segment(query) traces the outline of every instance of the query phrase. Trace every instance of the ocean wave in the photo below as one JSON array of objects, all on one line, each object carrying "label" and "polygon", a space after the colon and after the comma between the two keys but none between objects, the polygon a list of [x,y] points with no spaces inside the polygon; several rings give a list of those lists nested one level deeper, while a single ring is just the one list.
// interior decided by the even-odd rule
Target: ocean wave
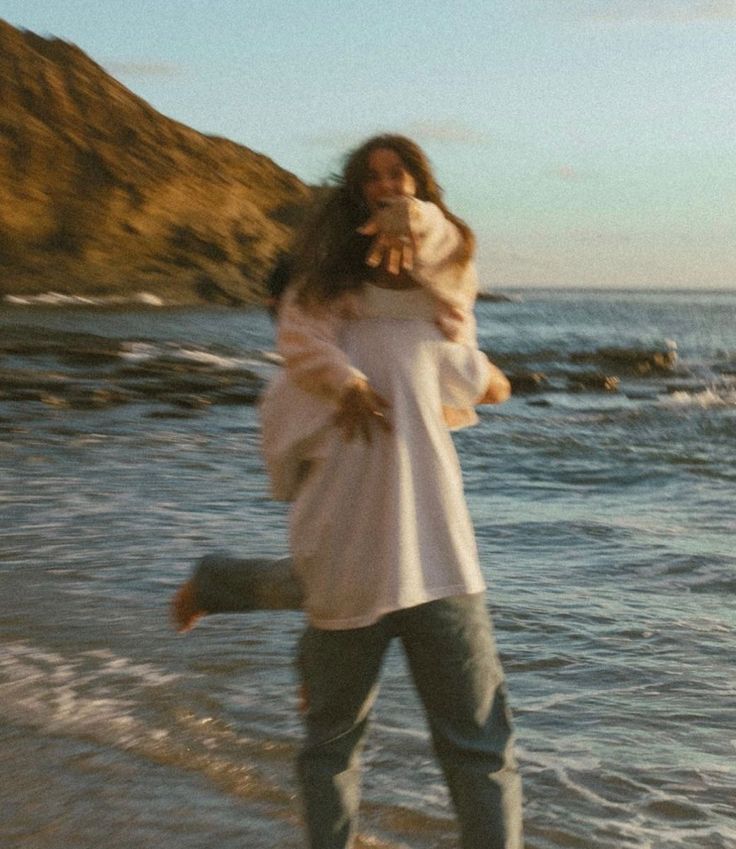
[{"label": "ocean wave", "polygon": [[[132,754],[143,761],[164,766],[171,770],[197,774],[218,791],[243,803],[257,805],[260,818],[270,821],[272,831],[298,836],[301,822],[295,780],[290,777],[299,739],[295,738],[277,739],[244,735],[231,724],[206,712],[212,701],[194,702],[190,699],[192,679],[203,673],[187,672],[185,684],[180,685],[181,676],[151,663],[141,663],[107,650],[62,653],[24,642],[0,646],[0,674],[4,695],[0,708],[0,716],[8,724],[71,741],[87,741],[107,749],[106,764],[115,763],[115,752]],[[401,803],[366,799],[363,808],[363,826],[369,830],[361,834],[360,845],[377,849],[399,849],[394,833],[418,833],[434,841],[431,846],[444,846],[454,839],[454,825],[448,817],[413,810]],[[427,804],[422,792],[417,801]]]},{"label": "ocean wave", "polygon": [[[0,709],[6,720],[33,725],[52,733],[76,733],[128,747],[143,737],[158,741],[168,735],[161,729],[144,729],[133,713],[134,693],[144,688],[169,686],[178,677],[148,664],[137,664],[108,652],[92,652],[72,658],[28,644],[18,643],[4,646],[0,652],[0,672],[4,681],[5,696]],[[113,689],[120,689],[121,693],[113,694]]]},{"label": "ocean wave", "polygon": [[257,357],[231,352],[219,352],[208,348],[189,345],[182,345],[174,342],[159,344],[146,341],[122,341],[120,345],[119,355],[122,360],[131,363],[141,363],[159,360],[166,361],[178,361],[184,363],[190,363],[194,366],[210,367],[214,370],[228,370],[258,365],[269,360],[265,352]]},{"label": "ocean wave", "polygon": [[273,359],[261,351],[245,351],[218,346],[143,339],[117,339],[81,332],[16,326],[8,329],[0,339],[0,356],[5,355],[12,361],[0,370],[0,400],[17,401],[38,401],[54,407],[84,410],[105,408],[138,402],[163,402],[190,410],[204,409],[212,404],[254,404],[275,367]]}]

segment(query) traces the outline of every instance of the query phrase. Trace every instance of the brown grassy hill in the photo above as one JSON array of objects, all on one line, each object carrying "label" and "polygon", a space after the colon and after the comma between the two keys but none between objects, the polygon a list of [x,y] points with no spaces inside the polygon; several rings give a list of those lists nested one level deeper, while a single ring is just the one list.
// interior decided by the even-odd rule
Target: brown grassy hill
[{"label": "brown grassy hill", "polygon": [[91,295],[120,295],[145,290],[176,304],[208,300],[235,303],[254,301],[276,254],[287,244],[292,227],[309,199],[310,189],[266,157],[225,139],[205,136],[162,115],[107,74],[75,45],[19,30],[0,20],[0,295],[56,292]]}]

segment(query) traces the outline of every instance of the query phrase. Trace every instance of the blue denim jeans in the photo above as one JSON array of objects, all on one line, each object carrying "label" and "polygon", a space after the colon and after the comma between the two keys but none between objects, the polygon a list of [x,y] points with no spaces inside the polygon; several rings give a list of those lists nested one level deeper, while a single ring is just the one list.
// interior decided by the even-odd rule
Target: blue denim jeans
[{"label": "blue denim jeans", "polygon": [[377,694],[380,666],[392,637],[401,639],[415,685],[426,710],[434,748],[444,773],[459,822],[462,849],[522,849],[520,780],[513,752],[513,736],[500,663],[496,652],[490,619],[482,593],[442,599],[388,614],[372,626],[350,630],[328,631],[308,627],[301,641],[299,663],[307,700],[306,741],[297,761],[311,849],[348,849],[355,835],[360,793],[360,755],[370,712]]}]

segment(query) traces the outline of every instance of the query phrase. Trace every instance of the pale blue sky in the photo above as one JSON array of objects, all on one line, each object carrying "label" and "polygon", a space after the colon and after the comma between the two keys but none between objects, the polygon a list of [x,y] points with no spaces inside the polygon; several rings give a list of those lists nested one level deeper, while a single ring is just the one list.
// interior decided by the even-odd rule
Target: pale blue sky
[{"label": "pale blue sky", "polygon": [[376,131],[399,131],[413,136],[429,152],[451,208],[467,219],[478,235],[480,275],[485,286],[526,285],[736,288],[736,0],[404,0],[400,3],[315,0],[203,0],[4,0],[0,15],[11,24],[72,41],[161,112],[203,132],[224,136],[267,154],[306,181],[318,182],[339,166],[342,153]]}]

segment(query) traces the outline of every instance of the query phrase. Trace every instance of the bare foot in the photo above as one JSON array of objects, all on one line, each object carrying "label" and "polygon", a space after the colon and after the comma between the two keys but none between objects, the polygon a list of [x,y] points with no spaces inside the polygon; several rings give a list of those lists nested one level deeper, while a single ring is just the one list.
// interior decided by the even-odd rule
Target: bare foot
[{"label": "bare foot", "polygon": [[176,592],[172,598],[170,605],[170,616],[172,623],[178,632],[183,633],[192,629],[200,618],[204,616],[207,612],[197,607],[194,581],[190,579],[183,584]]}]

